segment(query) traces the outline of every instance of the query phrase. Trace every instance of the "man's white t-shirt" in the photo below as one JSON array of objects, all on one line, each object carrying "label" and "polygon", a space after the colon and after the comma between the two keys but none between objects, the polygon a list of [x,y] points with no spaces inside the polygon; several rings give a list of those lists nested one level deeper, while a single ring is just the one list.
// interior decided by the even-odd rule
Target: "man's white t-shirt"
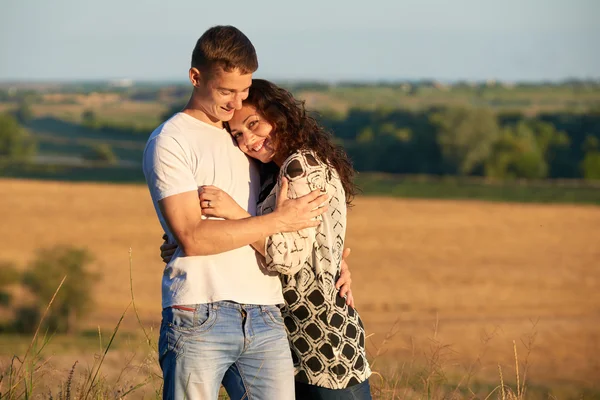
[{"label": "man's white t-shirt", "polygon": [[[225,191],[254,217],[259,189],[259,176],[257,167],[239,150],[226,130],[210,125],[184,113],[177,113],[153,132],[146,145],[143,158],[143,169],[157,215],[163,229],[173,242],[173,237],[159,209],[158,201],[170,196],[191,191],[196,192],[201,185],[213,185]],[[277,275],[261,269],[255,251],[249,245],[216,255],[202,256],[185,256],[179,247],[172,260],[165,267],[162,280],[162,307],[208,303],[225,300],[246,304],[270,305],[283,303],[281,283]]]}]

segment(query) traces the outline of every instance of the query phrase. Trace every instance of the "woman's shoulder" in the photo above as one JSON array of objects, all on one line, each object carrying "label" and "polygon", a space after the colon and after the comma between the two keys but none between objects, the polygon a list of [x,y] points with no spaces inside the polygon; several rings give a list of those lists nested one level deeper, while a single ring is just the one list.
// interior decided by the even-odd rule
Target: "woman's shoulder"
[{"label": "woman's shoulder", "polygon": [[282,165],[280,172],[280,178],[286,177],[292,185],[306,186],[311,190],[319,189],[324,192],[326,192],[331,183],[338,178],[333,168],[331,168],[317,157],[313,152],[306,150],[302,150],[296,152],[288,157]]},{"label": "woman's shoulder", "polygon": [[280,170],[280,175],[285,176],[288,180],[293,181],[308,176],[310,173],[319,171],[324,172],[327,170],[327,165],[322,161],[312,152],[308,150],[298,150],[289,156],[284,162]]}]

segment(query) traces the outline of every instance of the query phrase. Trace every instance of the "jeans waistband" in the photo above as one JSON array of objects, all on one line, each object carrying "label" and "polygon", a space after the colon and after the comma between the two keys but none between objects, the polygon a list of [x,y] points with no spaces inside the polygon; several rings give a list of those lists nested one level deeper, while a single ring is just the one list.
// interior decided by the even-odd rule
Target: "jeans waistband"
[{"label": "jeans waistband", "polygon": [[245,304],[244,304],[226,300],[210,303],[201,304],[197,304],[175,305],[170,307],[183,310],[192,311],[196,311],[199,307],[203,305],[207,305],[213,309],[225,308],[229,308],[237,310],[244,310],[248,311],[254,309],[258,309],[262,311],[266,310],[270,307],[275,307],[279,308],[283,305],[267,305]]}]

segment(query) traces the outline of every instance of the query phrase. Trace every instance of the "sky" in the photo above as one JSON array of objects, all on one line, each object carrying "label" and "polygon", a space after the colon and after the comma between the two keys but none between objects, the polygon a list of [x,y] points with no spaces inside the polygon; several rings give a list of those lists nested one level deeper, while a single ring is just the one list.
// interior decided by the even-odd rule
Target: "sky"
[{"label": "sky", "polygon": [[198,37],[213,25],[234,25],[243,31],[255,45],[260,65],[256,77],[283,80],[349,81],[387,81],[429,79],[444,81],[471,80],[533,81],[600,78],[600,1],[595,0],[293,0],[238,1],[164,0],[0,0],[0,81],[14,80],[29,81],[129,79],[149,81],[186,81],[192,50]]}]

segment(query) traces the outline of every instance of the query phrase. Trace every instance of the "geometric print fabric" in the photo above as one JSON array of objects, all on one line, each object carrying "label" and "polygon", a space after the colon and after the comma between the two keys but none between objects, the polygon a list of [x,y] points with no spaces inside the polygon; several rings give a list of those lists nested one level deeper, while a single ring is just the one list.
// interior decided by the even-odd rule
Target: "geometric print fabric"
[{"label": "geometric print fabric", "polygon": [[275,208],[281,177],[285,176],[289,182],[288,198],[297,198],[317,189],[328,193],[328,211],[318,218],[322,221],[318,227],[290,233],[279,233],[268,238],[265,247],[266,270],[279,272],[286,304],[282,312],[292,351],[297,381],[333,389],[341,389],[363,382],[371,373],[366,357],[365,346],[365,330],[357,311],[345,304],[335,288],[335,282],[339,277],[346,227],[346,204],[344,190],[336,171],[330,168],[309,151],[300,151],[289,157],[282,165],[277,183],[263,202],[258,205],[258,214],[263,215],[272,212]]}]

